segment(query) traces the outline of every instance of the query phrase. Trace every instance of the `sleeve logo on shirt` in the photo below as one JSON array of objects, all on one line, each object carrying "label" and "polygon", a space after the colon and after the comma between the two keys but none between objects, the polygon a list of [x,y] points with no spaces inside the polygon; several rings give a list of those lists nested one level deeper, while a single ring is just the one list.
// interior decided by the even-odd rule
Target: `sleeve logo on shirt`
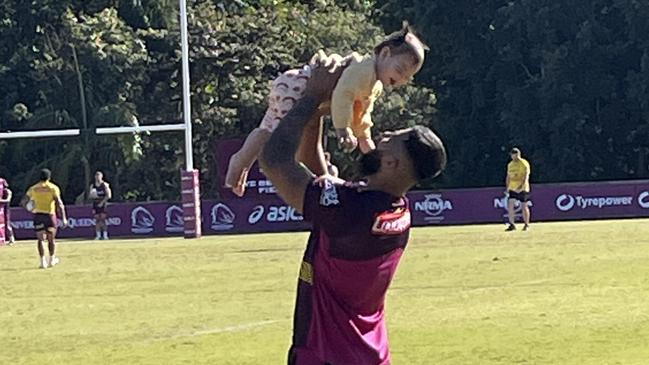
[{"label": "sleeve logo on shirt", "polygon": [[387,211],[378,215],[372,227],[372,233],[378,235],[398,235],[407,231],[411,225],[411,217],[410,210],[405,208],[399,208],[393,211]]},{"label": "sleeve logo on shirt", "polygon": [[324,184],[325,184],[322,190],[320,198],[320,205],[326,207],[334,205],[340,205],[336,186],[332,182],[325,180]]},{"label": "sleeve logo on shirt", "polygon": [[309,284],[313,285],[313,268],[312,266],[309,262],[303,261],[301,265],[299,275],[299,279]]}]

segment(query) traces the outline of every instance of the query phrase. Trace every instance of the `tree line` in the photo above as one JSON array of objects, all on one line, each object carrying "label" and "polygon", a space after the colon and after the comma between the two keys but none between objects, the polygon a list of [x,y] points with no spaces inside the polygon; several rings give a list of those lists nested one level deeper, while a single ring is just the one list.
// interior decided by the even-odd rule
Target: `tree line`
[{"label": "tree line", "polygon": [[[630,0],[542,0],[500,1],[330,0],[308,1],[286,0],[188,0],[195,162],[202,174],[202,192],[205,197],[217,197],[215,140],[246,135],[262,118],[270,82],[279,72],[304,64],[317,49],[343,54],[353,51],[368,53],[383,36],[399,28],[404,18],[414,25],[430,47],[424,67],[409,87],[385,94],[378,102],[374,117],[378,131],[425,123],[438,131],[447,144],[451,164],[442,179],[424,187],[442,188],[501,185],[509,148],[518,145],[533,164],[533,182],[576,181],[637,178],[647,178],[649,95],[649,3]],[[180,56],[177,0],[36,0],[28,2],[0,1],[0,131],[178,123],[182,121]],[[78,200],[90,182],[94,169],[104,170],[118,200],[156,200],[179,199],[179,171],[183,164],[183,135],[176,133],[103,137],[83,132],[80,137],[0,141],[0,175],[8,178],[18,195],[34,181],[40,168],[50,167],[68,202]],[[359,157],[338,152],[331,143],[334,159],[346,176],[353,175],[353,160]]]}]

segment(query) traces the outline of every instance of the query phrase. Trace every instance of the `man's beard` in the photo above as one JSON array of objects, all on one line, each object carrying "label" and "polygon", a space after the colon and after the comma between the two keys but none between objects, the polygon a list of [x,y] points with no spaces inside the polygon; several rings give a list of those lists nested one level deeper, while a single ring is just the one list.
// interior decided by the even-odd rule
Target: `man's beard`
[{"label": "man's beard", "polygon": [[375,149],[368,153],[361,156],[360,163],[360,172],[362,177],[365,177],[376,174],[380,170],[381,164],[381,152]]}]

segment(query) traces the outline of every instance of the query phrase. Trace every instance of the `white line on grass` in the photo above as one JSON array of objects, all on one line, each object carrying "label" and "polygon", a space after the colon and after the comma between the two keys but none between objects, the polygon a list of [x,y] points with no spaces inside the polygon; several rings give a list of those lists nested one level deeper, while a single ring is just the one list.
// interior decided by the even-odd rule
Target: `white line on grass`
[{"label": "white line on grass", "polygon": [[200,331],[196,331],[192,333],[181,334],[170,336],[161,337],[151,340],[154,341],[161,341],[195,337],[214,334],[223,333],[227,333],[243,331],[272,324],[279,322],[281,320],[267,320],[261,321],[248,323],[205,330]]},{"label": "white line on grass", "polygon": [[225,327],[195,332],[189,336],[199,336],[219,333],[232,332],[236,332],[263,326],[279,322],[279,320],[265,320],[267,321],[262,321]]}]

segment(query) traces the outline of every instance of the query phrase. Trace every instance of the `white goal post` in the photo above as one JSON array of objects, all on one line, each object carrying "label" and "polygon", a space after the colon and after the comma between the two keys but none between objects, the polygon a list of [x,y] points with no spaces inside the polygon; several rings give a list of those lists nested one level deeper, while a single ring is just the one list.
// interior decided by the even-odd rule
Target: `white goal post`
[{"label": "white goal post", "polygon": [[[130,133],[142,133],[172,131],[184,131],[185,143],[185,168],[181,177],[181,192],[185,225],[185,238],[197,238],[201,236],[201,220],[199,194],[198,172],[194,170],[193,159],[191,110],[190,97],[190,82],[188,49],[187,12],[186,0],[179,0],[182,65],[183,99],[183,123],[175,124],[166,124],[138,126],[104,127],[94,128],[94,133],[98,135],[106,135]],[[58,130],[44,130],[0,132],[0,140],[9,139],[42,138],[51,137],[72,137],[81,135],[82,129],[62,129]]]},{"label": "white goal post", "polygon": [[[117,127],[101,127],[95,129],[95,133],[99,135],[129,133],[134,133],[166,131],[185,131],[185,159],[187,171],[193,170],[192,137],[191,111],[190,94],[190,84],[188,50],[187,15],[187,11],[186,0],[179,0],[182,65],[183,99],[183,124],[168,124],[141,126]],[[0,140],[6,139],[36,138],[78,136],[81,134],[81,129],[63,129],[59,130],[44,130],[0,132]]]}]

